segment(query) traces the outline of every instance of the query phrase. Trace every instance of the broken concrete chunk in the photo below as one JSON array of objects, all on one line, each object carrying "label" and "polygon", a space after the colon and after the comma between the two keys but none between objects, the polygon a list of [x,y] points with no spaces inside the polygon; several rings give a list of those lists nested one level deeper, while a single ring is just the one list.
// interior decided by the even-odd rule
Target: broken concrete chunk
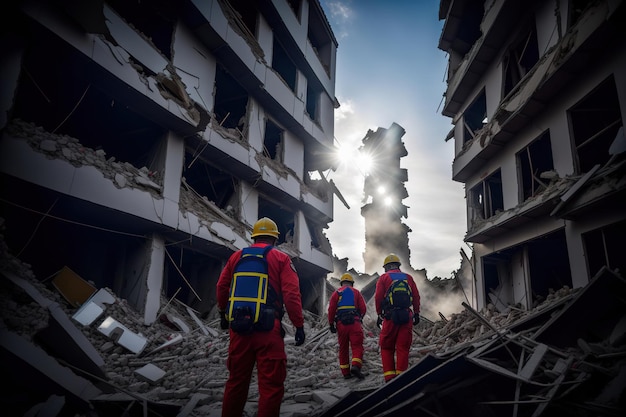
[{"label": "broken concrete chunk", "polygon": [[91,302],[87,302],[72,316],[72,320],[73,319],[84,326],[87,326],[91,324],[96,320],[104,313],[104,309],[95,303]]},{"label": "broken concrete chunk", "polygon": [[131,331],[123,325],[111,317],[109,315],[98,328],[101,333],[113,339],[120,345],[137,354],[143,350],[147,344],[147,339]]},{"label": "broken concrete chunk", "polygon": [[315,382],[316,381],[314,376],[310,376],[301,379],[295,382],[297,387],[301,387],[310,386],[314,384]]},{"label": "broken concrete chunk", "polygon": [[166,313],[161,316],[161,320],[167,324],[185,333],[189,333],[190,329],[186,322],[180,318],[170,313]]},{"label": "broken concrete chunk", "polygon": [[154,384],[156,383],[165,376],[166,372],[160,368],[155,365],[151,364],[146,364],[146,365],[136,370],[135,369],[135,373],[142,379],[147,382]]},{"label": "broken concrete chunk", "polygon": [[319,403],[326,405],[324,406],[329,406],[336,402],[337,398],[334,396],[326,392],[322,391],[314,391],[312,395],[314,400]]},{"label": "broken concrete chunk", "polygon": [[174,334],[176,335],[171,335],[169,340],[156,348],[149,352],[148,355],[157,352],[166,348],[182,342],[183,338],[181,334]]}]

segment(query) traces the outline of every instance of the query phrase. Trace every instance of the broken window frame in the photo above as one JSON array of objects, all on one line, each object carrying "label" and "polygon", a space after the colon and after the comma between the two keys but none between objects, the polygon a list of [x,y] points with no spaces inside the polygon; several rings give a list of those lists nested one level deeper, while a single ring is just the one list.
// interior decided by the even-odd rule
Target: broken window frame
[{"label": "broken window frame", "polygon": [[319,13],[318,9],[311,4],[309,11],[308,28],[307,37],[309,42],[319,61],[326,72],[330,77],[332,50],[333,41],[329,33],[324,29],[328,26],[325,22],[326,19]]},{"label": "broken window frame", "polygon": [[486,99],[485,88],[483,87],[476,97],[463,113],[462,121],[463,125],[463,144],[470,142],[476,137],[476,133],[482,129],[488,123],[487,114]]},{"label": "broken window frame", "polygon": [[550,134],[549,130],[546,130],[523,149],[516,154],[516,158],[518,171],[519,197],[519,202],[523,202],[543,192],[549,185],[540,178],[540,173],[553,170],[553,159]]},{"label": "broken window frame", "polygon": [[[240,212],[241,206],[239,202],[240,188],[239,180],[219,167],[210,163],[190,149],[186,149],[182,175],[183,179],[183,187],[190,190],[197,197],[213,203],[218,208],[231,217],[236,220]],[[206,177],[199,177],[205,173]],[[219,181],[219,185],[215,185],[216,181]],[[191,174],[195,174],[192,178]]]},{"label": "broken window frame", "polygon": [[612,74],[600,83],[590,92],[567,111],[569,123],[571,144],[574,156],[576,173],[581,174],[588,172],[595,164],[605,165],[610,159],[609,149],[623,123],[621,116],[621,109],[615,81]]},{"label": "broken window frame", "polygon": [[173,41],[176,28],[176,22],[180,13],[181,4],[177,2],[130,2],[122,0],[110,0],[106,2],[122,19],[128,23],[167,58],[168,60],[172,60]]},{"label": "broken window frame", "polygon": [[620,221],[583,233],[581,237],[583,242],[587,270],[590,277],[594,276],[605,266],[612,270],[618,269],[622,271],[626,270],[626,262],[624,259],[622,245],[623,238],[626,234],[626,221]]},{"label": "broken window frame", "polygon": [[273,41],[272,63],[271,66],[275,73],[279,76],[292,92],[297,93],[298,68],[288,53],[287,50],[276,36],[274,36]]},{"label": "broken window frame", "polygon": [[478,220],[485,220],[498,214],[498,211],[504,211],[501,172],[499,168],[497,170],[473,187],[469,192],[469,206],[470,210],[469,217],[472,223]]},{"label": "broken window frame", "polygon": [[[251,101],[248,91],[239,84],[236,80],[219,62],[216,67],[216,72],[214,84],[214,91],[213,116],[215,123],[212,123],[212,127],[219,132],[229,132],[231,137],[243,141],[247,140],[249,109]],[[245,103],[243,103],[242,97],[245,97]]]},{"label": "broken window frame", "polygon": [[[493,297],[502,303],[494,303],[499,310],[513,303],[524,303],[526,308],[531,309],[546,299],[552,290],[556,291],[566,285],[572,288],[572,280],[567,247],[567,241],[564,228],[560,228],[554,231],[519,244],[481,257],[483,269],[483,290],[486,303],[493,302],[489,294],[493,292]],[[523,293],[518,290],[517,295],[514,288],[520,284],[519,280],[523,280]],[[521,265],[516,264],[521,261]]]},{"label": "broken window frame", "polygon": [[268,117],[265,121],[263,148],[263,155],[277,162],[282,162],[284,159],[284,138],[285,130],[278,124],[269,118]]},{"label": "broken window frame", "polygon": [[531,21],[524,26],[520,33],[511,44],[506,52],[503,56],[502,65],[502,97],[505,98],[515,91],[520,82],[535,66],[539,60],[538,41],[535,20],[533,15]]},{"label": "broken window frame", "polygon": [[311,120],[319,125],[320,113],[319,108],[320,110],[321,91],[313,86],[312,82],[307,82],[307,91],[305,107],[306,112]]}]

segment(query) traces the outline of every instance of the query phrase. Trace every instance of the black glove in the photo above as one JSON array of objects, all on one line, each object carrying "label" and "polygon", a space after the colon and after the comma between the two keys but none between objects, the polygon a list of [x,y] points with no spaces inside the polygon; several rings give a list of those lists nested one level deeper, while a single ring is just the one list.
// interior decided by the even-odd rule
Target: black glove
[{"label": "black glove", "polygon": [[330,332],[332,333],[336,333],[337,331],[337,330],[334,324],[330,324]]},{"label": "black glove", "polygon": [[413,316],[413,325],[417,325],[420,321],[420,317],[418,313],[415,313]]},{"label": "black glove", "polygon": [[304,329],[303,327],[299,327],[296,329],[295,338],[295,345],[298,346],[302,345],[303,344],[305,340],[305,336]]},{"label": "black glove", "polygon": [[225,330],[229,328],[229,324],[228,320],[226,316],[226,312],[225,311],[221,311],[219,312],[220,316],[220,325],[221,329]]},{"label": "black glove", "polygon": [[379,315],[377,319],[377,323],[376,323],[378,328],[381,329],[383,321],[383,319],[381,315]]}]

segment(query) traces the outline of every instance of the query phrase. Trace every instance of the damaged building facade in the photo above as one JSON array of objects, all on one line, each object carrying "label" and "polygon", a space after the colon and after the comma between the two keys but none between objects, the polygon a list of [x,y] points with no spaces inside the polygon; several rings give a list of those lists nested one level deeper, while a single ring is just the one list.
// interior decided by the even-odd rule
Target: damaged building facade
[{"label": "damaged building facade", "polygon": [[452,119],[453,128],[445,140],[454,139],[453,180],[464,183],[467,207],[467,230],[465,241],[472,244],[478,309],[491,303],[501,310],[508,306],[531,309],[551,292],[565,286],[583,288],[604,267],[623,275],[626,268],[623,247],[626,236],[626,164],[623,122],[626,117],[626,39],[624,26],[626,7],[623,1],[589,1],[568,0],[523,2],[511,0],[480,1],[441,0],[439,17],[444,23],[438,47],[449,54],[447,86],[442,114]]},{"label": "damaged building facade", "polygon": [[143,314],[146,325],[157,320],[163,297],[181,301],[204,315],[215,310],[215,285],[223,265],[233,251],[249,245],[252,226],[259,217],[272,217],[280,229],[279,247],[293,258],[301,283],[304,308],[314,312],[321,308],[326,274],[332,270],[332,249],[323,232],[333,217],[332,185],[316,174],[334,168],[334,110],[339,106],[334,94],[337,43],[318,0],[279,0],[252,2],[236,0],[111,2],[21,1],[5,8],[3,38],[1,137],[0,143],[1,213],[4,237],[10,251],[31,266],[40,280],[50,280],[65,268],[97,288],[109,288]]}]

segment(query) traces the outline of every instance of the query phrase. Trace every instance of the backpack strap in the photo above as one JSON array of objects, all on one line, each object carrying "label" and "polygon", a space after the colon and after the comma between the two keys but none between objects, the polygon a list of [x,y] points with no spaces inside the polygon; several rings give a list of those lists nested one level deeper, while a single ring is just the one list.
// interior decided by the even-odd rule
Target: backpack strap
[{"label": "backpack strap", "polygon": [[[268,292],[267,305],[271,306],[275,309],[279,319],[282,320],[284,313],[283,301],[282,297],[273,287],[268,279]],[[267,256],[270,251],[275,247],[269,244],[264,250],[262,254],[265,261],[267,264]],[[269,264],[268,266],[268,276],[269,278]]]}]

